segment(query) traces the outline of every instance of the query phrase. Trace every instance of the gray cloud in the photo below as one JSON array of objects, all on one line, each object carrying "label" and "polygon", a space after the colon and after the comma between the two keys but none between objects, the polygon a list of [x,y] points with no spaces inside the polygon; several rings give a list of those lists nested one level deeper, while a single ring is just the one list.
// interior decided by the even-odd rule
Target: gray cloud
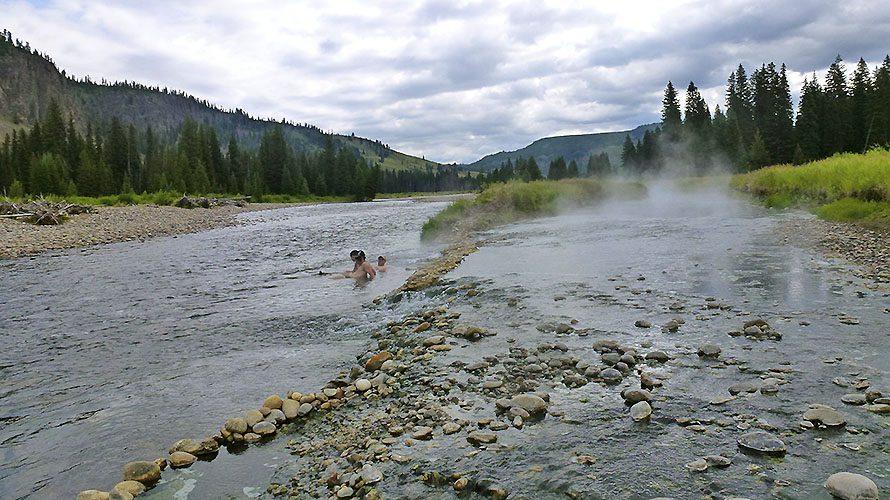
[{"label": "gray cloud", "polygon": [[624,6],[597,2],[402,0],[323,2],[255,2],[248,8],[236,0],[205,2],[123,2],[72,0],[0,0],[4,27],[54,58],[69,73],[113,80],[130,80],[184,90],[228,108],[242,108],[254,115],[312,123],[324,129],[379,139],[398,149],[440,161],[472,161],[488,153],[520,147],[547,135],[619,130],[658,120],[663,86],[670,79],[681,91],[693,79],[707,98],[711,109],[720,104],[727,75],[741,62],[750,71],[768,61],[785,62],[794,76],[816,71],[820,78],[837,53],[844,56],[850,71],[861,55],[874,67],[888,51],[884,41],[890,39],[890,7],[885,0],[803,0],[799,2],[730,0],[671,2],[644,0]]}]

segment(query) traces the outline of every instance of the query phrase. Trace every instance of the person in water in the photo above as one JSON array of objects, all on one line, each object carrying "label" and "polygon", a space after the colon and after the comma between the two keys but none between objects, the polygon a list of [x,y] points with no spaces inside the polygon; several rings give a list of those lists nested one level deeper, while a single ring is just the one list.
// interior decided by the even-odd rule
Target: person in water
[{"label": "person in water", "polygon": [[360,251],[355,260],[355,269],[350,276],[355,279],[364,280],[369,280],[376,277],[376,272],[374,268],[367,260],[364,252]]},{"label": "person in water", "polygon": [[345,271],[337,273],[335,276],[349,277],[358,270],[358,264],[356,263],[356,259],[361,252],[360,250],[354,249],[349,253],[350,259],[354,265],[353,269],[350,271]]},{"label": "person in water", "polygon": [[381,255],[382,256],[378,256],[377,261],[377,271],[380,272],[386,272],[387,270],[387,261],[385,257]]}]

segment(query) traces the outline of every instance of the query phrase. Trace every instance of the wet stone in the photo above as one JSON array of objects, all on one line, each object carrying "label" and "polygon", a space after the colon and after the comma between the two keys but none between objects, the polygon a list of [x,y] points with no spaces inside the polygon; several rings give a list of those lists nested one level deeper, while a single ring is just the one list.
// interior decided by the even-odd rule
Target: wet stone
[{"label": "wet stone", "polygon": [[109,500],[109,493],[97,490],[84,490],[77,494],[76,500]]},{"label": "wet stone", "polygon": [[625,399],[626,403],[630,404],[634,404],[643,401],[648,401],[651,399],[651,395],[648,390],[642,389],[629,389],[621,392],[621,396]]},{"label": "wet stone", "polygon": [[461,430],[461,425],[454,422],[447,422],[443,427],[443,434],[448,435],[453,434]]},{"label": "wet stone", "polygon": [[634,421],[641,421],[649,418],[652,413],[652,409],[650,405],[647,401],[641,401],[631,406],[630,411],[631,416]]},{"label": "wet stone", "polygon": [[602,362],[608,365],[615,365],[621,361],[621,356],[617,353],[608,352],[610,353],[605,353],[601,355]]},{"label": "wet stone", "polygon": [[812,422],[816,424],[821,424],[827,427],[834,427],[846,425],[846,419],[843,414],[830,407],[822,405],[812,405],[812,407],[804,413],[803,420]]},{"label": "wet stone", "polygon": [[146,488],[143,484],[137,481],[128,480],[120,482],[114,486],[111,493],[118,491],[127,493],[135,497],[144,492]]},{"label": "wet stone", "polygon": [[648,361],[653,361],[663,363],[669,361],[669,356],[662,351],[653,351],[646,354],[645,359]]},{"label": "wet stone", "polygon": [[257,423],[263,421],[264,415],[258,410],[250,410],[245,413],[245,420],[248,426],[251,427]]},{"label": "wet stone", "polygon": [[783,456],[787,450],[785,443],[777,437],[767,432],[761,431],[757,431],[744,434],[737,439],[738,446],[744,451],[759,453],[774,456]]},{"label": "wet stone", "polygon": [[309,414],[314,408],[312,404],[310,403],[302,403],[299,407],[298,412],[298,416],[304,416]]},{"label": "wet stone", "polygon": [[411,436],[412,438],[418,440],[428,440],[432,438],[433,430],[431,427],[425,426],[421,426],[416,428],[415,432]]},{"label": "wet stone", "polygon": [[879,491],[876,484],[870,479],[863,475],[847,472],[838,472],[830,476],[824,484],[824,487],[834,496],[843,500],[879,500]]},{"label": "wet stone", "polygon": [[620,382],[623,378],[621,373],[617,370],[613,368],[607,368],[599,372],[599,376],[602,380],[608,384],[616,384]]},{"label": "wet stone", "polygon": [[160,478],[160,468],[155,462],[141,461],[134,461],[126,464],[123,469],[123,479],[137,481],[145,485],[151,485],[157,482]]},{"label": "wet stone", "polygon": [[176,451],[170,455],[169,460],[171,467],[178,468],[187,467],[191,465],[197,460],[196,456],[189,453],[180,451]]},{"label": "wet stone", "polygon": [[703,472],[707,470],[709,465],[704,459],[698,459],[688,463],[684,466],[691,471],[696,472]]},{"label": "wet stone", "polygon": [[252,427],[253,433],[262,436],[270,435],[276,433],[276,427],[273,423],[264,421],[256,424]]},{"label": "wet stone", "polygon": [[652,327],[652,323],[647,320],[642,319],[635,321],[635,327],[642,328],[650,328]]},{"label": "wet stone", "polygon": [[867,403],[866,395],[858,393],[853,393],[842,396],[841,401],[846,404],[853,405],[863,405]]},{"label": "wet stone", "polygon": [[370,464],[364,464],[359,474],[362,480],[367,484],[373,484],[379,482],[383,479],[383,475],[381,471],[375,467]]},{"label": "wet stone", "polygon": [[493,443],[497,441],[497,435],[493,433],[480,431],[472,431],[467,436],[467,440],[471,443],[476,445]]},{"label": "wet stone", "polygon": [[510,407],[517,407],[522,409],[530,415],[534,416],[543,414],[546,411],[547,405],[546,401],[542,398],[536,395],[530,394],[520,394],[512,397],[510,401]]},{"label": "wet stone", "polygon": [[225,422],[224,427],[228,432],[242,434],[248,430],[248,424],[245,419],[240,417],[239,417],[229,419]]},{"label": "wet stone", "polygon": [[714,344],[703,344],[698,350],[698,355],[701,357],[714,358],[719,357],[722,351],[720,347]]},{"label": "wet stone", "polygon": [[743,393],[752,393],[757,392],[759,387],[755,384],[750,382],[742,382],[731,385],[727,390],[733,395],[737,395]]},{"label": "wet stone", "polygon": [[274,394],[265,399],[262,406],[272,409],[279,409],[282,407],[283,401],[279,394]]},{"label": "wet stone", "polygon": [[355,381],[355,386],[356,390],[360,392],[364,392],[371,389],[372,385],[371,381],[367,379],[360,378]]}]

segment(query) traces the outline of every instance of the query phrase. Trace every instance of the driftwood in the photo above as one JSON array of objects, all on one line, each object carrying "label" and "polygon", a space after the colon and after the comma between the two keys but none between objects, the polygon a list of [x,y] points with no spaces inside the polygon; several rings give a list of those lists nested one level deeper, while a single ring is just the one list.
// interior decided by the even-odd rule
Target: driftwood
[{"label": "driftwood", "polygon": [[52,203],[42,198],[23,203],[0,202],[0,217],[5,218],[9,218],[22,219],[27,222],[40,225],[56,225],[60,224],[69,216],[92,212],[93,208],[88,206],[68,203],[64,202],[58,203]]},{"label": "driftwood", "polygon": [[246,205],[250,198],[249,196],[241,197],[221,198],[191,197],[184,195],[173,205],[177,207],[189,209],[198,208],[210,208],[220,206],[236,206],[241,207]]}]

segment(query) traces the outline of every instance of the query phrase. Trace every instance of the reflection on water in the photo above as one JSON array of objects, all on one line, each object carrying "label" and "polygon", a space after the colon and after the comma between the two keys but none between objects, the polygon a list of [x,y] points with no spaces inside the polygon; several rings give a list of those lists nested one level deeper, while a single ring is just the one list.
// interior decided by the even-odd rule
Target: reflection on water
[{"label": "reflection on water", "polygon": [[[446,204],[391,201],[371,203],[320,205],[244,214],[247,225],[188,235],[84,249],[7,262],[0,269],[0,444],[0,498],[37,498],[72,497],[81,489],[111,487],[119,478],[119,467],[128,460],[157,458],[177,438],[210,435],[226,417],[262,400],[269,392],[315,389],[351,360],[367,338],[367,329],[386,320],[380,312],[361,307],[402,283],[418,262],[436,254],[439,249],[419,244],[419,226]],[[390,257],[389,271],[358,287],[352,280],[335,280],[317,273],[351,269],[348,253],[353,247]],[[267,479],[254,477],[261,487]]]}]

